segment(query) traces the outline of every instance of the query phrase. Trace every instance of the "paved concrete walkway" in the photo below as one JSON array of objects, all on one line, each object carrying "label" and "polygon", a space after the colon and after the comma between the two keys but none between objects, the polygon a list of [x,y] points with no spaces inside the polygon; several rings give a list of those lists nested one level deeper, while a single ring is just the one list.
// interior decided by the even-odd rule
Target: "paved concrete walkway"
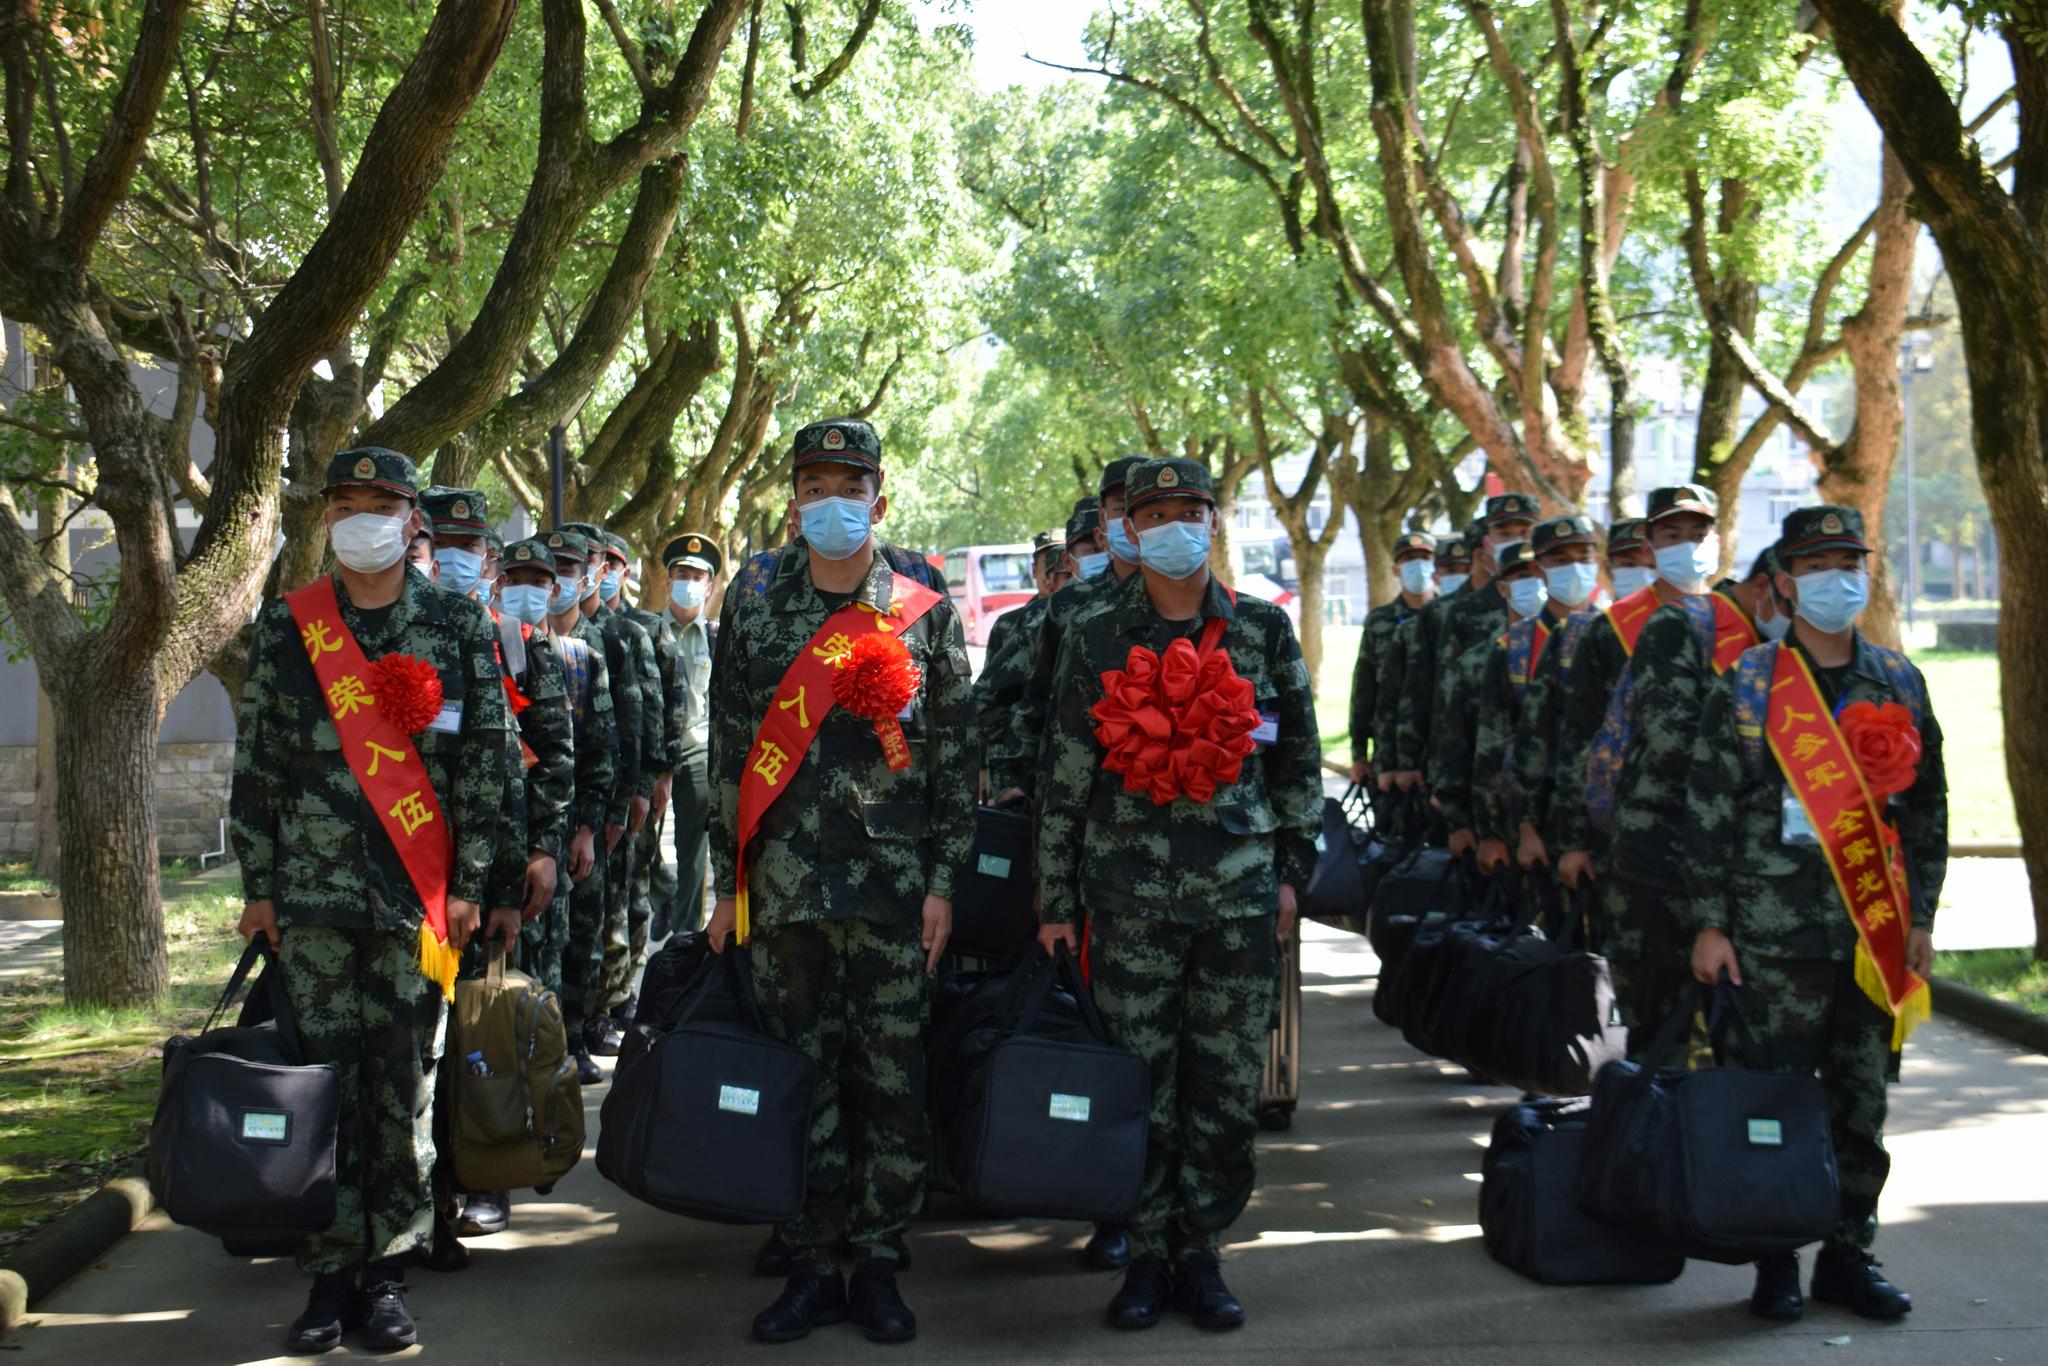
[{"label": "paved concrete walkway", "polygon": [[[1098,1320],[1116,1280],[1076,1268],[1083,1230],[1073,1225],[932,1218],[911,1236],[917,1264],[903,1286],[924,1327],[918,1343],[887,1352],[838,1327],[777,1353],[751,1345],[745,1328],[776,1288],[748,1275],[760,1231],[689,1222],[637,1204],[603,1182],[588,1159],[548,1198],[518,1203],[512,1233],[473,1242],[472,1269],[454,1277],[415,1272],[412,1301],[427,1345],[411,1354],[436,1362],[571,1366],[600,1363],[868,1359],[973,1361],[1230,1358],[1431,1363],[1873,1363],[2048,1362],[2048,1168],[2048,1060],[1939,1019],[1918,1033],[1893,1100],[1894,1175],[1885,1199],[1881,1256],[1919,1305],[1903,1326],[1878,1326],[1817,1306],[1799,1326],[1761,1326],[1743,1312],[1748,1270],[1694,1262],[1675,1284],[1653,1288],[1550,1289],[1521,1280],[1486,1257],[1475,1220],[1478,1171],[1487,1128],[1506,1096],[1413,1052],[1369,1015],[1373,960],[1362,940],[1313,927],[1305,953],[1306,1080],[1295,1129],[1262,1142],[1259,1192],[1232,1235],[1226,1271],[1252,1314],[1245,1331],[1218,1339],[1175,1319],[1144,1335],[1115,1337]],[[156,1219],[61,1291],[9,1342],[19,1362],[177,1366],[270,1360],[305,1289],[289,1263],[233,1261],[214,1242]]]}]

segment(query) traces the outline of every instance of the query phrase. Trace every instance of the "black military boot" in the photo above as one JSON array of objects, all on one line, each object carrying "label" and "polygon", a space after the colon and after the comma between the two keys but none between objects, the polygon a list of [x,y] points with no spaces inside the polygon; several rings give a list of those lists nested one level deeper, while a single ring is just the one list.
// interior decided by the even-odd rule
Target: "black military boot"
[{"label": "black military boot", "polygon": [[461,1272],[469,1267],[469,1254],[460,1241],[454,1228],[437,1217],[429,1251],[415,1256],[423,1268],[439,1273]]},{"label": "black military boot", "polygon": [[1801,1293],[1798,1254],[1794,1251],[1762,1258],[1756,1264],[1755,1284],[1749,1303],[1749,1312],[1755,1317],[1780,1321],[1796,1321],[1803,1316],[1803,1301]]},{"label": "black military boot", "polygon": [[580,1085],[585,1086],[597,1085],[603,1081],[605,1075],[592,1058],[589,1050],[579,1037],[575,1043],[573,1053],[576,1063]]},{"label": "black military boot", "polygon": [[903,1300],[897,1287],[895,1264],[886,1258],[865,1257],[856,1264],[848,1291],[850,1316],[870,1341],[880,1343],[908,1342],[916,1337],[916,1317]]},{"label": "black military boot", "polygon": [[613,1023],[623,1040],[623,1035],[631,1030],[637,1018],[637,994],[630,994],[626,1000],[610,1012]]},{"label": "black military boot", "polygon": [[617,1057],[624,1038],[608,1014],[601,1013],[590,1017],[585,1022],[583,1043],[589,1054],[601,1057]]},{"label": "black military boot", "polygon": [[848,1306],[845,1286],[839,1271],[822,1272],[800,1269],[790,1276],[777,1300],[754,1318],[753,1335],[764,1343],[787,1343],[805,1338],[814,1327],[842,1322],[848,1317]]},{"label": "black military boot", "polygon": [[1107,1316],[1110,1326],[1128,1330],[1147,1329],[1157,1323],[1173,1294],[1173,1273],[1165,1257],[1147,1254],[1133,1259],[1125,1272],[1123,1285],[1108,1305]]},{"label": "black military boot", "polygon": [[359,1311],[365,1348],[374,1352],[396,1352],[417,1343],[417,1330],[403,1299],[408,1288],[402,1278],[402,1270],[396,1262],[374,1263],[364,1272]]},{"label": "black military boot", "polygon": [[455,1230],[462,1237],[482,1237],[504,1232],[509,1226],[509,1192],[505,1191],[475,1192],[469,1196]]},{"label": "black military boot", "polygon": [[311,1288],[306,1308],[290,1327],[287,1344],[288,1353],[303,1355],[324,1353],[336,1347],[354,1318],[354,1276],[347,1271],[316,1274]]},{"label": "black military boot", "polygon": [[1245,1321],[1245,1312],[1240,1302],[1229,1290],[1221,1277],[1219,1259],[1213,1251],[1188,1255],[1175,1265],[1173,1280],[1173,1306],[1179,1312],[1189,1314],[1197,1327],[1209,1330],[1227,1330],[1242,1327]]},{"label": "black military boot", "polygon": [[1877,1320],[1897,1320],[1913,1310],[1912,1297],[1888,1281],[1879,1270],[1880,1264],[1862,1249],[1824,1246],[1817,1259],[1812,1285],[1812,1296],[1819,1301],[1845,1307],[1861,1317]]},{"label": "black military boot", "polygon": [[1086,1265],[1096,1270],[1119,1270],[1128,1266],[1132,1260],[1127,1227],[1121,1224],[1097,1223],[1082,1255]]}]

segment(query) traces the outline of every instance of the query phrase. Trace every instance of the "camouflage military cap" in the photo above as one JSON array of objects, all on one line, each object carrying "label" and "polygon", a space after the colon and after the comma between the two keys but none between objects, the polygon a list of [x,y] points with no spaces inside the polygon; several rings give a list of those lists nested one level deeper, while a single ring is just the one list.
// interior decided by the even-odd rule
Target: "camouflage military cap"
[{"label": "camouflage military cap", "polygon": [[1068,544],[1094,535],[1101,526],[1100,500],[1095,495],[1089,495],[1078,501],[1066,524],[1065,533]]},{"label": "camouflage military cap", "polygon": [[483,535],[488,529],[490,519],[486,495],[480,490],[435,485],[423,490],[419,496],[420,506],[426,513],[436,534],[445,532],[461,535]]},{"label": "camouflage military cap", "polygon": [[503,548],[503,559],[506,568],[521,567],[533,567],[544,568],[552,575],[555,551],[548,545],[548,536],[536,536],[510,543]]},{"label": "camouflage military cap", "polygon": [[662,558],[665,568],[672,569],[679,565],[703,570],[715,577],[721,572],[723,565],[722,552],[714,538],[702,533],[690,532],[671,540],[663,549]]},{"label": "camouflage military cap", "polygon": [[1499,565],[1499,577],[1506,579],[1517,571],[1534,568],[1535,554],[1532,542],[1520,540],[1501,547],[1498,553]]},{"label": "camouflage military cap", "polygon": [[1393,547],[1393,560],[1398,563],[1405,557],[1418,554],[1433,555],[1437,553],[1438,547],[1436,539],[1427,532],[1412,531],[1403,533],[1396,538]]},{"label": "camouflage military cap", "polygon": [[1654,489],[1649,496],[1645,522],[1653,522],[1669,516],[1686,513],[1715,518],[1719,502],[1712,492],[1696,484],[1684,484]]},{"label": "camouflage military cap", "polygon": [[1783,521],[1781,539],[1776,548],[1780,563],[1795,555],[1834,549],[1846,549],[1867,553],[1871,550],[1864,537],[1865,525],[1861,512],[1851,507],[1833,505],[1816,505],[1793,510]]},{"label": "camouflage military cap", "polygon": [[563,522],[558,529],[574,532],[583,538],[587,547],[595,547],[602,543],[603,530],[595,524],[585,521]]},{"label": "camouflage military cap", "polygon": [[1540,504],[1534,496],[1525,493],[1510,492],[1488,497],[1482,521],[1484,525],[1490,526],[1503,521],[1533,521],[1540,516]]},{"label": "camouflage military cap", "polygon": [[1057,549],[1064,551],[1066,540],[1063,528],[1052,528],[1037,533],[1031,541],[1034,554],[1050,549]]},{"label": "camouflage military cap", "polygon": [[1545,520],[1536,524],[1532,530],[1530,543],[1533,554],[1540,555],[1551,549],[1576,544],[1597,545],[1598,537],[1590,520],[1581,514],[1574,513]]},{"label": "camouflage military cap", "polygon": [[1640,548],[1647,543],[1647,523],[1643,518],[1619,518],[1610,525],[1606,548],[1609,554]]},{"label": "camouflage military cap", "polygon": [[1126,456],[1112,460],[1104,469],[1098,488],[1099,496],[1106,496],[1119,489],[1125,488],[1131,471],[1149,458],[1141,456]]},{"label": "camouflage military cap", "polygon": [[486,544],[490,552],[502,557],[505,546],[502,536],[495,527],[487,527],[483,533]]},{"label": "camouflage military cap", "polygon": [[565,525],[548,532],[539,538],[553,557],[586,560],[590,552],[590,543],[583,533]]},{"label": "camouflage military cap", "polygon": [[330,458],[323,493],[350,486],[363,486],[377,488],[400,494],[415,502],[420,498],[420,478],[417,466],[406,456],[389,448],[366,446],[340,451]]},{"label": "camouflage military cap", "polygon": [[599,539],[607,552],[628,564],[632,563],[635,557],[630,544],[621,536],[609,531],[602,531]]},{"label": "camouflage military cap", "polygon": [[1133,512],[1145,503],[1171,497],[1194,497],[1213,505],[1215,501],[1212,478],[1206,466],[1194,459],[1176,458],[1142,460],[1132,467],[1125,481],[1126,509]]},{"label": "camouflage military cap", "polygon": [[881,441],[874,428],[866,421],[854,418],[836,418],[813,423],[802,428],[796,433],[792,445],[792,469],[800,469],[809,463],[836,463],[854,466],[878,473],[882,467]]}]

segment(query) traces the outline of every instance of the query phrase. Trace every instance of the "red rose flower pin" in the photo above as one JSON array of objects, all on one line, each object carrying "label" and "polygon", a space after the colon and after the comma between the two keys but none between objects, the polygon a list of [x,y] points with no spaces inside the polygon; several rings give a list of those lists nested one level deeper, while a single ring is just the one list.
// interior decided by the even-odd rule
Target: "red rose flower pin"
[{"label": "red rose flower pin", "polygon": [[1906,791],[1915,782],[1923,745],[1909,708],[1893,701],[1878,705],[1865,701],[1845,706],[1837,720],[1848,747],[1868,786],[1879,798]]}]

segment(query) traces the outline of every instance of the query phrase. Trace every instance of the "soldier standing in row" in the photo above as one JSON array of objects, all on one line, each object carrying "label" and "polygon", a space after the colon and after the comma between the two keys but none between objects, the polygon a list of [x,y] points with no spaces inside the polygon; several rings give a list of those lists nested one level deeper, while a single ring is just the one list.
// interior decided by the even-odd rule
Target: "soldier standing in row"
[{"label": "soldier standing in row", "polygon": [[[807,425],[793,438],[791,518],[802,526],[802,552],[782,556],[766,589],[729,609],[712,680],[713,861],[718,898],[706,935],[715,951],[729,951],[736,936],[751,950],[762,1012],[771,1029],[818,1061],[807,1203],[786,1231],[797,1264],[782,1293],[752,1324],[759,1341],[787,1342],[850,1316],[872,1341],[914,1338],[917,1322],[897,1290],[898,1239],[920,1206],[929,1148],[923,1079],[926,984],[950,933],[954,877],[970,856],[973,832],[969,673],[961,625],[948,598],[894,571],[875,545],[872,528],[886,514],[880,439],[864,420],[838,419]],[[859,665],[870,682],[859,716],[836,703],[835,673]],[[842,1230],[858,1256],[849,1290],[836,1261]]]},{"label": "soldier standing in row", "polygon": [[[1479,762],[1481,736],[1491,712],[1504,708],[1504,700],[1491,694],[1490,683],[1505,691],[1511,648],[1517,655],[1535,646],[1547,601],[1547,587],[1529,540],[1502,545],[1497,554],[1497,574],[1491,586],[1506,605],[1506,624],[1500,632],[1480,639],[1455,658],[1439,689],[1439,702],[1445,722],[1433,764],[1428,771],[1430,789],[1449,833],[1448,848],[1457,855],[1475,852],[1487,830],[1484,815],[1500,808],[1498,756]],[[1505,846],[1479,852],[1478,867],[1489,876],[1507,863]]]},{"label": "soldier standing in row", "polygon": [[[1890,1160],[1882,1141],[1888,1079],[1895,1079],[1904,1037],[1928,1011],[1926,978],[1933,964],[1933,923],[1946,872],[1948,821],[1942,735],[1920,671],[1901,654],[1863,638],[1854,625],[1870,594],[1861,513],[1843,506],[1799,508],[1784,520],[1773,590],[1793,611],[1789,634],[1750,648],[1709,692],[1693,750],[1685,831],[1695,977],[1706,984],[1727,974],[1759,1008],[1758,1045],[1766,1055],[1743,1063],[1820,1075],[1827,1092],[1840,1195],[1841,1222],[1820,1250],[1811,1288],[1815,1298],[1878,1320],[1898,1319],[1913,1306],[1869,1255]],[[1750,1309],[1763,1318],[1794,1319],[1802,1313],[1797,1255],[1785,1254],[1760,1261]]]},{"label": "soldier standing in row", "polygon": [[1351,746],[1354,758],[1350,772],[1353,783],[1372,784],[1376,767],[1391,774],[1389,759],[1374,744],[1381,672],[1398,630],[1433,600],[1437,590],[1434,562],[1438,545],[1429,533],[1412,531],[1397,536],[1393,548],[1393,564],[1400,590],[1394,598],[1369,612],[1363,624],[1358,658],[1354,668],[1350,705]]},{"label": "soldier standing in row", "polygon": [[989,635],[984,663],[971,692],[984,757],[1003,742],[1010,724],[1010,713],[1024,685],[1026,662],[1017,655],[1026,642],[1033,641],[1054,594],[1074,578],[1071,572],[1060,573],[1060,566],[1068,562],[1068,535],[1058,529],[1041,533],[1034,538],[1032,569],[1036,592],[1033,598],[997,619]]},{"label": "soldier standing in row", "polygon": [[[688,758],[686,687],[669,612],[652,612],[636,605],[636,597],[622,588],[608,604],[641,630],[647,649],[641,660],[646,700],[642,713],[646,721],[644,751],[653,774],[649,813],[632,836],[628,860],[626,950],[623,962],[614,966],[609,993],[612,1018],[621,1029],[630,1028],[637,1014],[637,997],[634,988],[647,959],[655,902],[655,882],[661,881],[664,900],[674,892],[661,855],[664,821],[672,799],[677,770]],[[610,556],[622,576],[631,562],[632,550],[622,537],[610,532],[604,534]]]},{"label": "soldier standing in row", "polygon": [[[1461,532],[1438,541],[1435,558],[1436,595],[1402,622],[1389,638],[1376,680],[1373,722],[1375,780],[1379,792],[1410,791],[1420,785],[1420,771],[1407,772],[1399,749],[1400,719],[1408,662],[1412,654],[1427,648],[1421,633],[1435,603],[1467,591],[1473,562],[1473,541]],[[1408,808],[1417,831],[1425,825],[1419,804]]]},{"label": "soldier standing in row", "polygon": [[[1438,680],[1443,676],[1444,627],[1451,614],[1490,585],[1495,568],[1483,514],[1469,525],[1461,538],[1469,553],[1466,579],[1455,589],[1443,591],[1404,630],[1401,682],[1397,690],[1392,732],[1376,728],[1378,737],[1393,736],[1396,787],[1406,792],[1423,790]],[[1497,595],[1488,595],[1495,604],[1484,609],[1491,615],[1499,611]]]},{"label": "soldier standing in row", "polygon": [[[1218,1246],[1253,1190],[1256,1111],[1277,978],[1277,947],[1295,934],[1296,894],[1311,872],[1322,799],[1313,693],[1290,623],[1279,607],[1227,591],[1207,567],[1216,513],[1210,474],[1199,461],[1140,461],[1126,475],[1121,520],[1139,552],[1141,574],[1100,594],[1069,622],[1061,648],[1037,801],[1042,943],[1075,949],[1085,916],[1092,987],[1115,1042],[1145,1058],[1152,1072],[1152,1103],[1143,1195],[1129,1226],[1132,1261],[1107,1313],[1112,1326],[1151,1327],[1170,1303],[1204,1329],[1235,1328],[1245,1313],[1219,1273]],[[1129,749],[1105,750],[1093,710],[1106,696],[1105,675],[1131,668],[1142,651],[1158,656],[1190,648],[1195,658],[1221,651],[1232,673],[1215,695],[1234,707],[1221,763],[1190,785],[1175,768],[1144,774]]]},{"label": "soldier standing in row", "polygon": [[[356,1324],[371,1350],[398,1350],[418,1339],[404,1300],[403,1262],[428,1249],[435,1221],[431,1193],[433,1076],[460,949],[476,930],[501,814],[509,722],[489,618],[477,603],[436,589],[405,562],[407,545],[421,525],[418,473],[409,458],[381,447],[340,452],[328,463],[324,519],[339,566],[333,573],[266,605],[257,621],[240,708],[230,821],[246,901],[239,928],[246,939],[262,933],[274,945],[308,1060],[338,1064],[342,1093],[335,1224],[303,1243],[298,1264],[315,1278],[306,1308],[289,1329],[289,1351],[329,1351]],[[438,709],[425,681],[439,679]]]},{"label": "soldier standing in row", "polygon": [[715,633],[708,616],[708,598],[722,570],[723,556],[713,536],[692,531],[669,541],[661,555],[669,583],[669,604],[662,627],[676,654],[681,696],[680,726],[683,745],[675,763],[672,802],[678,870],[670,886],[655,888],[655,912],[650,939],[660,943],[672,930],[697,931],[702,921],[707,869],[707,830],[714,793],[708,775],[709,700]]}]

